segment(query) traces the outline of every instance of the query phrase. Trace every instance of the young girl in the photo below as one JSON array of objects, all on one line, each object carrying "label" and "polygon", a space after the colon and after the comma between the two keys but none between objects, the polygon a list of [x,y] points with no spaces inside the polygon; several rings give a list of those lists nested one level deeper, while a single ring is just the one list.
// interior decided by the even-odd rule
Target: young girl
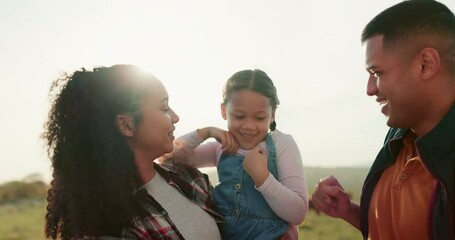
[{"label": "young girl", "polygon": [[[216,166],[218,171],[219,183],[215,188],[214,197],[216,204],[226,221],[221,227],[223,239],[276,239],[286,233],[288,229],[292,231],[292,225],[298,225],[304,220],[308,207],[307,188],[299,148],[291,135],[276,130],[275,111],[279,102],[274,84],[264,71],[258,70],[244,70],[236,73],[227,81],[224,87],[221,109],[222,117],[227,120],[228,131],[213,127],[202,128],[178,138],[175,142],[174,151],[166,157],[172,156],[173,161],[184,161],[196,167]],[[201,144],[209,138],[218,140]]]}]

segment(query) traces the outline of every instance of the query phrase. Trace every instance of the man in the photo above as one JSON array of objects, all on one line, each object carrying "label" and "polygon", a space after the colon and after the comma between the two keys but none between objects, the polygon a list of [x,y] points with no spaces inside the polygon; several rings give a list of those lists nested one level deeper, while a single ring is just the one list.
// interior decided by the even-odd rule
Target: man
[{"label": "man", "polygon": [[409,0],[397,4],[383,11],[369,22],[363,31],[361,39],[366,48],[366,70],[370,73],[367,85],[367,95],[376,96],[376,100],[381,106],[381,111],[387,118],[387,124],[391,127],[387,135],[383,146],[376,158],[364,183],[360,205],[354,204],[335,177],[329,176],[318,183],[312,197],[314,206],[329,216],[341,218],[360,230],[365,239],[455,239],[455,63],[455,16],[446,6],[436,1],[428,0]]}]

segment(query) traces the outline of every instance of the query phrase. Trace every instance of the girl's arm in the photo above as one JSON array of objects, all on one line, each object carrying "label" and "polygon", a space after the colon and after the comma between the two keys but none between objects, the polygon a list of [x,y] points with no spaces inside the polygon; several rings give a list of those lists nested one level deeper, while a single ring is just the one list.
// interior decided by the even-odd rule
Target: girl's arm
[{"label": "girl's arm", "polygon": [[276,160],[279,180],[275,179],[271,173],[264,182],[258,189],[262,194],[273,211],[281,218],[291,224],[298,225],[303,221],[308,211],[308,191],[303,169],[303,165],[299,149],[295,141],[291,135],[284,134],[276,130],[272,137],[275,143],[277,158]]},{"label": "girl's arm", "polygon": [[[168,159],[175,162],[184,162],[195,167],[212,167],[217,165],[218,159],[222,152],[230,152],[237,151],[237,144],[232,135],[228,131],[213,127],[206,127],[186,134],[174,140],[174,148],[173,152],[162,157],[159,161],[163,161]],[[210,138],[215,138],[218,142],[214,141],[205,143],[202,142]]]}]

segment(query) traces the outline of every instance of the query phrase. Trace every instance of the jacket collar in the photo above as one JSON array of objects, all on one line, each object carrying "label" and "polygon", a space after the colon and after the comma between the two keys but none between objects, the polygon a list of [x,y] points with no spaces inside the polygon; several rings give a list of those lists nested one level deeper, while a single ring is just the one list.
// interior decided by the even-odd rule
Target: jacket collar
[{"label": "jacket collar", "polygon": [[416,144],[422,160],[426,166],[435,176],[446,184],[453,179],[453,172],[455,168],[455,105],[454,105],[435,128],[434,128],[427,134],[417,139]]},{"label": "jacket collar", "polygon": [[[446,157],[451,151],[455,150],[455,104],[449,111],[433,129],[425,135],[420,137],[416,140],[416,144],[420,155],[425,157],[434,158],[438,158],[440,159]],[[389,149],[392,153],[396,154],[400,148],[402,144],[402,139],[406,133],[412,130],[408,129],[396,128],[390,136]]]},{"label": "jacket collar", "polygon": [[440,159],[446,157],[449,152],[455,150],[455,104],[449,111],[442,119],[430,132],[423,136],[417,139],[417,145],[421,154],[428,157]]},{"label": "jacket collar", "polygon": [[[445,179],[451,175],[449,171],[453,171],[455,167],[455,156],[451,156],[455,154],[455,104],[449,111],[433,129],[425,135],[416,140],[417,151],[428,169],[434,174],[437,172],[442,173],[435,177]],[[393,163],[397,155],[403,144],[403,138],[411,129],[391,128],[386,138],[386,144],[379,155],[384,157],[382,161],[375,162],[372,167],[374,169],[382,169]]]}]

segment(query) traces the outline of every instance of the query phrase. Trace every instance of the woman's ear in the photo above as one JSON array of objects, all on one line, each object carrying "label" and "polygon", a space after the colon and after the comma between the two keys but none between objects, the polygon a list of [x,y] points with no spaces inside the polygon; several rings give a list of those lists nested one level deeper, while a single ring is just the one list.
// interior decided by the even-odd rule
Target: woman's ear
[{"label": "woman's ear", "polygon": [[134,135],[134,122],[132,116],[126,115],[117,115],[115,119],[115,123],[117,128],[122,135],[126,137],[133,137]]},{"label": "woman's ear", "polygon": [[221,109],[221,114],[224,120],[226,120],[226,107],[224,103],[221,103],[220,107]]}]

